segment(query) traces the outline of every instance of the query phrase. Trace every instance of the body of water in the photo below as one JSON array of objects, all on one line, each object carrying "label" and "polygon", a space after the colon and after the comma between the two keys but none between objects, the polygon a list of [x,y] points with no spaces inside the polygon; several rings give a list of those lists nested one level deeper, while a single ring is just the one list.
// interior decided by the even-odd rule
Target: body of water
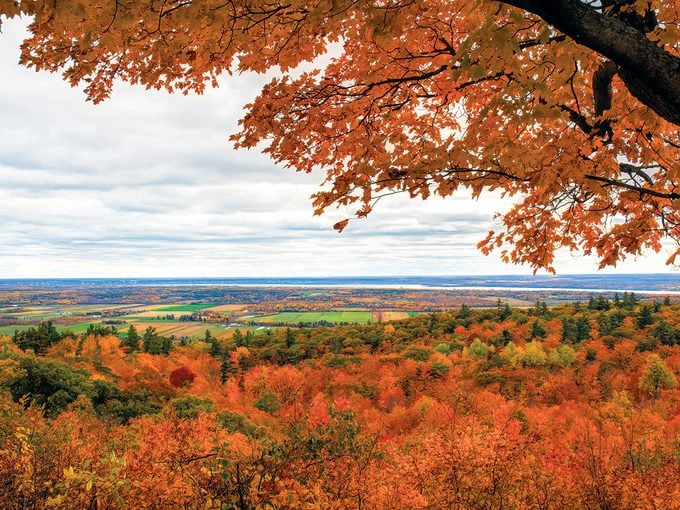
[{"label": "body of water", "polygon": [[47,288],[59,288],[87,286],[110,287],[179,286],[252,287],[307,287],[330,288],[366,288],[439,289],[543,291],[623,292],[630,291],[653,294],[680,294],[680,274],[582,274],[584,275],[532,276],[508,276],[498,275],[476,276],[387,276],[365,277],[314,277],[208,278],[98,278],[66,279],[0,279],[0,288],[18,288],[22,287]]}]

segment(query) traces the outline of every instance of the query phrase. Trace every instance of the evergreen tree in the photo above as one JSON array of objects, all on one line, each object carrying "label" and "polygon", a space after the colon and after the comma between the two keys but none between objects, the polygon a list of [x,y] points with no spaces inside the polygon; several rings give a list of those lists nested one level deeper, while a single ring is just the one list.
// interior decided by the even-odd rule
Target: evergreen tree
[{"label": "evergreen tree", "polygon": [[654,320],[652,313],[652,308],[648,305],[643,305],[641,308],[636,320],[638,327],[642,329],[652,324]]},{"label": "evergreen tree", "polygon": [[234,340],[236,346],[239,347],[244,346],[244,338],[240,330],[238,329],[237,328],[234,332],[233,337],[233,342]]},{"label": "evergreen tree", "polygon": [[580,316],[576,321],[576,342],[580,342],[585,340],[589,338],[590,334],[590,324],[588,319],[584,316]]},{"label": "evergreen tree", "polygon": [[599,316],[597,320],[598,320],[598,331],[600,336],[608,336],[613,334],[614,330],[611,319],[609,315],[604,314]]},{"label": "evergreen tree", "polygon": [[160,354],[163,350],[163,342],[161,337],[157,333],[155,327],[149,326],[145,331],[142,338],[143,348],[144,352],[152,354]]},{"label": "evergreen tree", "polygon": [[653,332],[654,337],[663,345],[672,346],[676,344],[678,340],[678,333],[673,326],[666,321],[662,319],[655,328]]},{"label": "evergreen tree", "polygon": [[538,318],[533,322],[532,327],[531,334],[531,338],[545,338],[546,334],[546,330],[540,322]]},{"label": "evergreen tree", "polygon": [[510,306],[506,301],[505,304],[499,311],[499,319],[500,321],[504,321],[508,319],[512,316],[512,310]]},{"label": "evergreen tree", "polygon": [[435,313],[431,313],[429,316],[428,327],[428,332],[432,335],[434,331],[438,324],[438,317]]},{"label": "evergreen tree", "polygon": [[567,316],[562,318],[562,342],[567,343],[575,343],[577,335],[576,322],[573,317]]},{"label": "evergreen tree", "polygon": [[463,302],[457,315],[458,320],[459,319],[467,319],[471,317],[471,310],[469,306]]},{"label": "evergreen tree", "polygon": [[125,348],[127,352],[135,352],[139,350],[140,344],[140,337],[134,324],[131,324],[128,330],[126,338],[122,342],[123,347]]},{"label": "evergreen tree", "polygon": [[[218,339],[211,335],[209,338],[210,347],[210,351],[209,352],[210,356],[217,358],[221,356],[222,352],[222,348]],[[207,333],[205,337],[208,337]]]},{"label": "evergreen tree", "polygon": [[588,302],[587,308],[590,310],[595,310],[596,308],[595,300],[593,296],[590,296]]},{"label": "evergreen tree", "polygon": [[602,295],[600,293],[596,299],[596,304],[597,308],[596,309],[600,311],[606,311],[610,310],[611,306],[609,300]]},{"label": "evergreen tree", "polygon": [[624,292],[622,304],[622,307],[626,309],[634,309],[637,304],[637,298],[634,292]]},{"label": "evergreen tree", "polygon": [[94,336],[95,334],[95,329],[93,324],[89,324],[87,329],[85,333],[85,336],[90,336],[90,335]]},{"label": "evergreen tree", "polygon": [[544,316],[548,314],[549,310],[546,302],[538,300],[534,304],[534,306],[528,310],[528,314],[538,317]]},{"label": "evergreen tree", "polygon": [[167,356],[168,356],[172,348],[174,337],[161,337],[162,341],[161,346],[162,353]]},{"label": "evergreen tree", "polygon": [[244,338],[244,344],[246,347],[250,347],[251,346],[253,341],[254,335],[252,331],[246,331],[246,334]]},{"label": "evergreen tree", "polygon": [[589,310],[606,311],[610,309],[611,305],[610,302],[602,295],[600,294],[596,297],[589,297],[588,308]]},{"label": "evergreen tree", "polygon": [[37,328],[31,327],[24,331],[16,331],[13,337],[13,341],[20,349],[25,350],[32,349],[36,355],[43,355],[47,348],[59,342],[61,337],[51,321],[39,323]]},{"label": "evergreen tree", "polygon": [[626,316],[625,315],[621,310],[618,310],[610,314],[609,318],[612,329],[615,330],[621,326]]},{"label": "evergreen tree", "polygon": [[290,349],[295,342],[295,337],[290,327],[289,329],[289,326],[286,330],[285,337],[285,343],[287,348]]}]

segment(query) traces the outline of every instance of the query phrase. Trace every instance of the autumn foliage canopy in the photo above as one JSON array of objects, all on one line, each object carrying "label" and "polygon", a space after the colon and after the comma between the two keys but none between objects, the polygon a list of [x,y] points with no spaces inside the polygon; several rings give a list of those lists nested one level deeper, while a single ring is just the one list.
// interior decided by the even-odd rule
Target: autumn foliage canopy
[{"label": "autumn foliage canopy", "polygon": [[[499,248],[503,259],[551,270],[555,250],[562,247],[597,255],[604,267],[647,248],[659,250],[664,239],[680,240],[679,190],[680,66],[678,28],[680,8],[676,0],[605,0],[601,2],[520,0],[494,1],[417,0],[355,1],[339,0],[222,2],[217,0],[126,2],[61,0],[57,2],[0,0],[0,15],[11,17],[22,13],[35,17],[22,50],[21,63],[40,70],[59,71],[73,86],[83,86],[88,98],[96,102],[106,99],[116,78],[154,88],[200,93],[207,86],[216,86],[223,73],[277,70],[277,75],[247,109],[240,132],[232,137],[238,147],[254,147],[263,142],[267,153],[275,160],[304,173],[320,168],[326,174],[325,186],[313,197],[317,214],[334,204],[350,211],[348,216],[365,217],[382,196],[403,192],[412,197],[449,196],[465,188],[475,197],[488,190],[513,198],[513,206],[499,217],[502,227],[478,244],[485,254]],[[298,65],[323,58],[299,72]],[[348,221],[335,225],[341,231]]]},{"label": "autumn foliage canopy", "polygon": [[[50,509],[271,509],[484,510],[507,508],[534,510],[591,509],[652,510],[678,508],[680,490],[680,303],[635,303],[629,294],[622,302],[591,298],[590,302],[550,308],[541,303],[530,309],[463,307],[443,313],[425,313],[402,321],[330,327],[281,329],[248,337],[247,345],[238,346],[234,336],[219,340],[219,354],[205,341],[175,342],[170,353],[132,352],[111,334],[68,336],[37,353],[30,347],[0,335],[0,500],[3,510]],[[192,384],[177,384],[177,374],[191,374]]]}]

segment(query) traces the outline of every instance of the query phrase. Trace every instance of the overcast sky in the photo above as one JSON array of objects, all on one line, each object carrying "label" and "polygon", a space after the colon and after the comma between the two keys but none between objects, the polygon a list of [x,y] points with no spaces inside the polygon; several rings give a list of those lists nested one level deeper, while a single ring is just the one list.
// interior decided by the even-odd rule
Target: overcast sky
[{"label": "overcast sky", "polygon": [[[59,76],[35,72],[17,65],[24,23],[3,22],[0,49],[0,278],[27,277],[107,277],[399,275],[431,275],[531,273],[528,267],[501,264],[497,255],[483,256],[474,247],[493,225],[492,212],[509,206],[491,195],[474,202],[466,197],[414,201],[398,197],[386,198],[368,219],[355,221],[340,235],[331,226],[344,216],[332,212],[320,217],[313,216],[309,197],[321,182],[321,175],[303,175],[278,167],[258,151],[235,151],[227,139],[235,130],[244,104],[253,98],[265,80],[255,75],[224,78],[220,87],[201,96],[172,95],[119,84],[110,100],[96,106],[85,101],[82,91],[70,88]],[[620,265],[618,272],[665,272],[665,252]],[[587,273],[597,271],[596,260],[563,254],[556,265],[559,273]]]}]

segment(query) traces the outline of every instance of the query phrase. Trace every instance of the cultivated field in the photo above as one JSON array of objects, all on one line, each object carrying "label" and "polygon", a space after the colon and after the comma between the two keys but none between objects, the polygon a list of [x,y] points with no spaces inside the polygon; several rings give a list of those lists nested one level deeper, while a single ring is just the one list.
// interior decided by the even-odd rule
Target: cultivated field
[{"label": "cultivated field", "polygon": [[369,311],[331,311],[327,312],[284,312],[262,316],[248,317],[244,317],[238,320],[246,322],[278,324],[276,323],[290,324],[324,322],[336,324],[341,323],[356,323],[365,324],[373,320],[373,313]]},{"label": "cultivated field", "polygon": [[241,304],[227,304],[223,305],[214,306],[207,309],[210,311],[217,312],[238,312],[246,309],[251,305]]},{"label": "cultivated field", "polygon": [[192,312],[186,311],[171,311],[149,310],[144,310],[119,317],[120,319],[127,320],[139,320],[143,319],[158,320],[168,320],[168,316],[173,316],[177,319],[183,315],[191,315]]},{"label": "cultivated field", "polygon": [[194,303],[192,304],[177,304],[165,306],[154,307],[154,311],[155,310],[162,312],[192,312],[211,308],[218,305],[214,304],[206,304]]},{"label": "cultivated field", "polygon": [[400,311],[374,311],[373,314],[373,321],[378,322],[382,321],[382,322],[405,319],[409,317],[409,313]]}]

